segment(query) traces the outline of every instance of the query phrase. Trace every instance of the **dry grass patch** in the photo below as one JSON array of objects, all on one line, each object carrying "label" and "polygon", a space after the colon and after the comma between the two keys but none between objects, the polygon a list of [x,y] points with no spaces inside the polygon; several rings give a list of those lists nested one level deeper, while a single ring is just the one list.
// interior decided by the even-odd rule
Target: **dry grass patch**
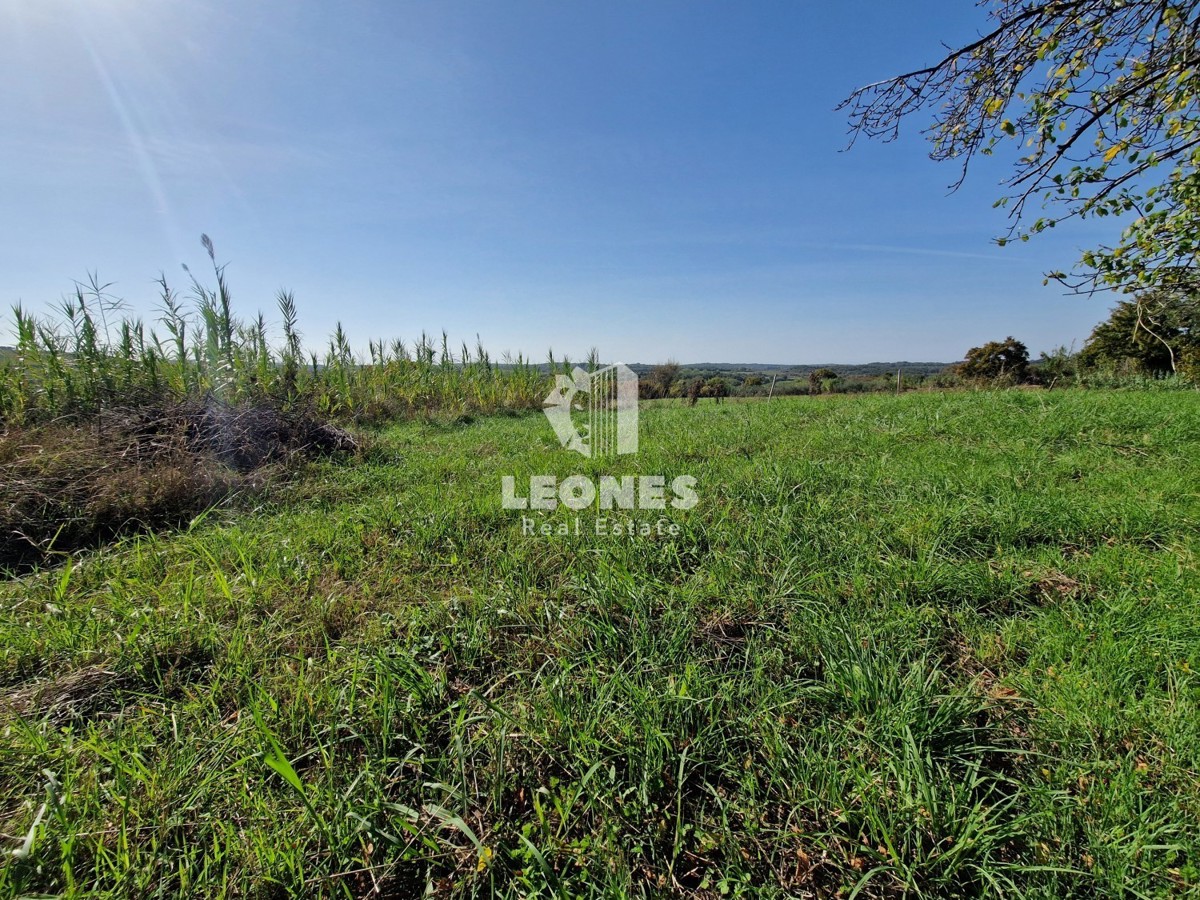
[{"label": "dry grass patch", "polygon": [[110,410],[86,424],[63,421],[28,427],[10,427],[0,434],[0,568],[20,569],[52,555],[94,545],[125,532],[180,525],[205,509],[257,491],[297,460],[328,453],[356,451],[358,445],[350,434],[311,415],[266,404],[230,407],[210,402],[161,407]]}]

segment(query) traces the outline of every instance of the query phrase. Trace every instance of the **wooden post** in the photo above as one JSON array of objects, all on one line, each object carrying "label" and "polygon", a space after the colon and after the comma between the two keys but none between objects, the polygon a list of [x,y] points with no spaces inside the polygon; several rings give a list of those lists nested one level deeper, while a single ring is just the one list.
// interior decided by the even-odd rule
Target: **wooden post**
[{"label": "wooden post", "polygon": [[773,397],[773,391],[777,377],[777,373],[775,373],[772,379],[772,383],[770,388],[768,397],[768,401]]}]

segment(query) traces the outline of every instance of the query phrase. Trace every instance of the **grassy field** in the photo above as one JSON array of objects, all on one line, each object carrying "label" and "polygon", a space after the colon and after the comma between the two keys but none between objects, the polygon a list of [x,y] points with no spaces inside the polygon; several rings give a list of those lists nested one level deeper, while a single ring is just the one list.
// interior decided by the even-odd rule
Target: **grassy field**
[{"label": "grassy field", "polygon": [[[14,854],[0,865],[0,895],[457,897],[848,896],[1169,896],[1200,892],[1200,573],[1200,396],[1193,392],[1058,392],[927,394],[642,407],[642,453],[606,464],[562,451],[541,414],[393,426],[354,464],[320,464],[253,512],[202,517],[187,532],[131,539],[58,568],[0,583],[0,828]],[[501,509],[501,477],[576,473],[694,475],[700,500],[693,510],[540,514],[569,535],[523,535],[520,513]],[[617,537],[596,533],[596,519],[654,524],[660,515],[679,531]]]}]

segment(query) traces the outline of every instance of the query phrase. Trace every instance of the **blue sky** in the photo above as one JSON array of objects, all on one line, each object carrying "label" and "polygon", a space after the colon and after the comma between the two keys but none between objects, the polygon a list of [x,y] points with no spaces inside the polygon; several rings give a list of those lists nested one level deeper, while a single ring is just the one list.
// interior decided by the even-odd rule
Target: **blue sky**
[{"label": "blue sky", "polygon": [[1013,334],[1037,352],[1083,340],[1110,304],[1041,286],[1045,270],[1069,267],[1081,249],[1113,237],[1103,224],[1078,223],[1021,245],[993,246],[1007,221],[993,206],[1006,168],[989,159],[956,194],[947,193],[957,171],[930,162],[914,121],[897,144],[846,147],[846,118],[833,107],[856,86],[932,60],[944,43],[966,40],[985,24],[983,11],[964,0],[687,2],[317,2],[313,0],[0,0],[0,198],[0,304],[42,308],[95,270],[137,314],[153,319],[157,273],[186,289],[181,263],[204,270],[200,233],[210,234],[227,269],[239,312],[276,319],[273,296],[281,286],[295,291],[307,343],[319,346],[339,320],[356,342],[447,330],[454,341],[481,339],[491,351],[580,356],[595,345],[605,359],[800,363],[958,359],[968,347]]}]

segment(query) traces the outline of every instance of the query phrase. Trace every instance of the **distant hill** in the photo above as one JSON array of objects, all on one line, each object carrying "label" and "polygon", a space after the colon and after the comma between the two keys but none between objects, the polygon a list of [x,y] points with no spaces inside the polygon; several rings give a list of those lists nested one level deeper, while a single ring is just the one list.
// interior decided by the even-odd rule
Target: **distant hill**
[{"label": "distant hill", "polygon": [[[685,373],[704,373],[712,375],[727,374],[752,374],[769,377],[776,376],[780,379],[807,378],[808,373],[820,368],[831,369],[842,377],[866,377],[893,374],[899,369],[909,376],[926,376],[940,372],[952,363],[935,362],[893,361],[856,364],[833,363],[823,364],[774,364],[718,363],[705,362],[681,364],[681,370]],[[649,371],[654,367],[648,364],[631,364],[632,368],[641,375]]]},{"label": "distant hill", "polygon": [[[712,363],[706,362],[680,364],[681,376],[688,378],[722,376],[732,377],[754,375],[769,379],[774,376],[780,381],[793,380],[805,380],[811,371],[821,368],[831,369],[843,378],[895,375],[897,369],[901,369],[906,376],[923,377],[938,373],[954,363],[938,362],[895,361],[854,364],[837,363],[815,364]],[[629,363],[630,368],[640,375],[645,375],[654,368],[656,364],[640,363]],[[534,363],[545,372],[549,369],[547,363]],[[499,363],[501,369],[511,368],[512,363]],[[574,359],[572,364],[586,366],[586,362]],[[601,365],[605,366],[612,363],[605,361]]]},{"label": "distant hill", "polygon": [[[828,368],[836,370],[851,370],[894,371],[897,367],[918,368],[944,367],[951,363],[935,362],[892,361],[894,362],[873,362],[857,364],[844,363],[778,364],[730,363],[701,362],[684,364],[687,368],[716,368],[740,371],[753,371],[757,372],[777,370],[782,371],[806,371],[819,368]],[[634,368],[644,364],[635,364]]]},{"label": "distant hill", "polygon": [[805,375],[809,372],[821,368],[828,368],[843,376],[861,375],[866,376],[894,373],[899,367],[910,374],[930,374],[942,371],[949,363],[935,362],[893,361],[895,362],[873,362],[858,364],[830,363],[826,364],[774,365],[735,367],[730,367],[758,373],[767,372],[792,372]]}]

